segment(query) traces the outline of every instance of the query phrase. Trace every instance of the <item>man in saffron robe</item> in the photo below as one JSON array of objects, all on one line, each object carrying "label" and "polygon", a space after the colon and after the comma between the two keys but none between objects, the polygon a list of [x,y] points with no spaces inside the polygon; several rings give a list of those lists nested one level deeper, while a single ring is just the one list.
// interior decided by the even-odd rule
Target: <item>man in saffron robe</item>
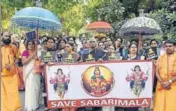
[{"label": "man in saffron robe", "polygon": [[18,84],[17,77],[15,75],[17,74],[16,67],[16,61],[18,49],[13,45],[11,44],[11,40],[9,34],[4,32],[2,40],[4,45],[3,45],[1,49],[2,57],[2,61],[1,68],[2,66],[1,79],[1,111],[21,111],[21,107],[20,98],[18,90]]},{"label": "man in saffron robe", "polygon": [[176,111],[176,95],[175,97],[176,91],[176,53],[174,52],[176,43],[175,42],[174,40],[167,40],[165,43],[166,53],[164,55],[160,56],[157,62],[156,74],[158,81],[156,91],[156,96],[154,102],[154,111]]}]

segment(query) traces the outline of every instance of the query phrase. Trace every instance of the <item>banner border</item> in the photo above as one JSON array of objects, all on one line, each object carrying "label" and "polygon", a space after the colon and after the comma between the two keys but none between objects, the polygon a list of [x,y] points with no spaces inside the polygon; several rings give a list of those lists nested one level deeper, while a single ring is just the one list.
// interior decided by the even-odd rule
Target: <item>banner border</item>
[{"label": "banner border", "polygon": [[[89,62],[91,63],[87,62],[89,63],[85,62],[71,63],[53,63],[45,64],[44,66],[44,70],[43,74],[44,72],[45,82],[46,91],[47,97],[46,95],[47,101],[47,105],[48,109],[50,107],[48,106],[50,101],[48,101],[48,87],[47,80],[48,82],[46,72],[46,67],[50,66],[63,65],[61,66],[76,65],[80,65],[95,64],[99,64],[114,63],[129,63],[133,62],[131,63],[136,62],[152,62],[152,87],[154,83],[155,68],[154,66],[155,66],[154,62],[151,60],[129,60],[131,61],[127,60],[121,60],[123,61],[115,60],[111,60],[113,61],[109,61],[97,62]],[[87,100],[85,99],[79,99],[82,100]],[[148,98],[143,98],[146,99]],[[56,108],[51,108],[54,109]],[[140,97],[139,99],[141,99]],[[153,87],[152,88],[153,90]],[[150,102],[151,104],[151,101]]]}]

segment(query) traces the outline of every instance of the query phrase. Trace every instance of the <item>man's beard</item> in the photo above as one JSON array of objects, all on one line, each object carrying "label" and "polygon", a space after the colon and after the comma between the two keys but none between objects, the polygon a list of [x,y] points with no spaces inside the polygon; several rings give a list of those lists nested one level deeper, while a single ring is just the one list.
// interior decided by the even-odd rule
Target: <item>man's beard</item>
[{"label": "man's beard", "polygon": [[11,39],[9,37],[8,39],[4,39],[2,40],[5,45],[9,45],[11,43]]}]

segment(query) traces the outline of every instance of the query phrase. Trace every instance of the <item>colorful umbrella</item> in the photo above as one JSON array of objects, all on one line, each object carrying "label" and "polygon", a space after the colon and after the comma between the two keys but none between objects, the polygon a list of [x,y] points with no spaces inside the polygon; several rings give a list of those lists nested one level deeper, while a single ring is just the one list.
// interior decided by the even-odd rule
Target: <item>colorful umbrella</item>
[{"label": "colorful umbrella", "polygon": [[162,33],[161,29],[158,23],[154,20],[153,19],[142,16],[138,17],[128,20],[124,25],[123,24],[119,32],[121,36],[122,35],[128,36],[131,35],[139,35],[139,43],[138,48],[141,49],[142,49],[142,36],[145,35],[150,35]]},{"label": "colorful umbrella", "polygon": [[154,20],[150,18],[145,17],[141,16],[143,17],[139,17],[128,20],[124,25],[123,24],[119,32],[121,36],[122,35],[132,35],[137,34],[146,35],[150,35],[162,33],[161,29],[158,23]]},{"label": "colorful umbrella", "polygon": [[110,31],[112,28],[112,27],[109,23],[101,21],[95,21],[97,22],[93,22],[89,24],[88,25],[86,29],[87,30],[91,31],[104,32]]},{"label": "colorful umbrella", "polygon": [[12,25],[15,24],[16,24],[23,27],[27,27],[32,29],[36,29],[38,27],[39,29],[52,30],[60,30],[61,28],[61,24],[59,20],[56,15],[55,15],[50,11],[42,8],[36,7],[28,7],[26,8],[19,10],[21,11],[16,12],[16,14],[12,17],[11,22],[12,20]]}]

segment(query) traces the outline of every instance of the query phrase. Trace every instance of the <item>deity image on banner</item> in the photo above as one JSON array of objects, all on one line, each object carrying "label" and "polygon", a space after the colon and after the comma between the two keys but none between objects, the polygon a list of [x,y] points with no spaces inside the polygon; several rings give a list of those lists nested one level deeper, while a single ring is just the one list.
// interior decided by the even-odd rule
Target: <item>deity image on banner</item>
[{"label": "deity image on banner", "polygon": [[82,84],[83,88],[86,92],[87,93],[92,96],[99,97],[101,97],[107,94],[111,91],[113,87],[115,82],[113,72],[112,74],[111,70],[104,66],[100,65],[95,65],[97,66],[92,66],[86,69],[83,74],[82,77]]},{"label": "deity image on banner", "polygon": [[63,73],[63,70],[59,68],[59,70],[58,68],[56,73],[55,73],[54,77],[51,77],[50,80],[50,84],[54,85],[53,86],[53,89],[57,94],[60,98],[61,99],[63,99],[65,94],[68,90],[68,85],[70,81],[70,71],[67,76]]},{"label": "deity image on banner", "polygon": [[147,73],[145,73],[142,71],[140,66],[139,65],[135,65],[134,67],[135,68],[130,70],[132,71],[130,75],[129,72],[126,78],[126,81],[130,83],[130,88],[137,97],[139,97],[142,91],[143,89],[144,91],[146,84],[147,79],[148,81],[148,70],[149,72],[150,68],[145,72]]}]

